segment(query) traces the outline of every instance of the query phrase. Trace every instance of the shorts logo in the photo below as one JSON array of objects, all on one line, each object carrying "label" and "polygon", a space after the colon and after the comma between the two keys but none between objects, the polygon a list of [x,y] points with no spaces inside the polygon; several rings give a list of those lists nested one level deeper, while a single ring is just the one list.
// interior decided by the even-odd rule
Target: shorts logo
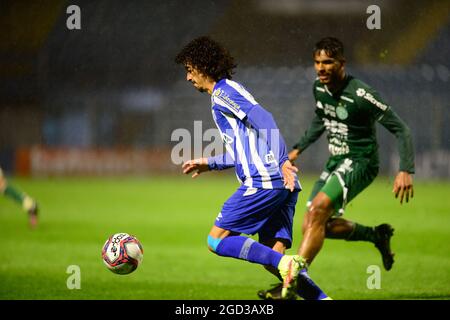
[{"label": "shorts logo", "polygon": [[216,218],[217,222],[218,221],[222,218],[222,214],[220,211],[218,215]]},{"label": "shorts logo", "polygon": [[339,167],[336,171],[344,174],[349,173],[353,171],[352,164],[353,161],[347,158],[344,161]]}]

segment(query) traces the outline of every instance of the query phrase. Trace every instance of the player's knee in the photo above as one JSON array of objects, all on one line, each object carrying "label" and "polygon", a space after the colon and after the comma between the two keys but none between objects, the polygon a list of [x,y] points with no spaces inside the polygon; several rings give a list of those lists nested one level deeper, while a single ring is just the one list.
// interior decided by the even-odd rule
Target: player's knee
[{"label": "player's knee", "polygon": [[210,235],[208,235],[207,242],[208,248],[210,252],[216,253],[217,247],[221,240],[220,238],[214,238]]},{"label": "player's knee", "polygon": [[305,230],[314,226],[321,226],[325,227],[328,220],[332,212],[331,202],[322,199],[318,199],[313,201],[308,211],[307,216],[308,216],[303,225],[303,229]]}]

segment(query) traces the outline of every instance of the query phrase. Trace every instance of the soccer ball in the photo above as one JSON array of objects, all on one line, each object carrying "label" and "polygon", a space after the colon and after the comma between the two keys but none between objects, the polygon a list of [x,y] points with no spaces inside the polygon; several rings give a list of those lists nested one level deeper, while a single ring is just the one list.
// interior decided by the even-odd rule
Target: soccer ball
[{"label": "soccer ball", "polygon": [[133,272],[139,265],[142,261],[143,257],[143,250],[142,246],[137,238],[126,233],[116,233],[108,238],[103,247],[102,254],[103,261],[108,269],[114,273],[123,275]]}]

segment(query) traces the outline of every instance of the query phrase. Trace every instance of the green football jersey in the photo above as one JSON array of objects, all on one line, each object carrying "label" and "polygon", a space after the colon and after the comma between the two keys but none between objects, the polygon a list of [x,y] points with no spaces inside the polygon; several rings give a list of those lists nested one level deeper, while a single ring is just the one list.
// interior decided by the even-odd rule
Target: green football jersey
[{"label": "green football jersey", "polygon": [[396,136],[399,141],[400,162],[400,170],[414,173],[414,156],[411,136],[408,128],[389,106],[383,102],[378,93],[365,83],[347,74],[345,84],[339,92],[331,93],[325,85],[316,80],[313,86],[313,92],[316,102],[315,117],[310,127],[305,134],[294,147],[303,151],[326,130],[329,150],[332,156],[337,158],[352,157],[372,157],[378,149],[376,134],[376,121],[380,123]]}]

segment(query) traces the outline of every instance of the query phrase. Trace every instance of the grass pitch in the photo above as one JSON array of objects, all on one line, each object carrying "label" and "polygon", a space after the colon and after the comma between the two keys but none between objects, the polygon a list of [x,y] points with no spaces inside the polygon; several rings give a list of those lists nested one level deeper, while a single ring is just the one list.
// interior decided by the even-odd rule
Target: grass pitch
[{"label": "grass pitch", "polygon": [[[12,179],[11,183],[38,199],[41,209],[40,226],[33,231],[28,228],[26,215],[17,205],[4,197],[0,197],[0,224],[3,258],[0,267],[0,299],[155,299],[162,300],[257,299],[256,291],[278,281],[260,266],[243,261],[216,256],[207,250],[206,237],[223,203],[238,186],[232,175],[211,173],[193,180],[187,176],[164,176],[140,178],[60,178]],[[401,205],[392,195],[392,181],[380,177],[348,206],[345,217],[366,225],[375,225],[385,222],[391,223],[396,230],[391,244],[396,255],[393,269],[387,272],[382,269],[381,259],[373,244],[338,240],[326,240],[323,248],[310,270],[311,277],[334,299],[450,299],[450,251],[449,246],[450,182],[415,181],[415,198],[408,204]],[[101,259],[101,248],[108,236],[118,232],[126,232],[137,236],[144,246],[144,263],[132,274],[124,276],[115,275],[105,268]],[[304,191],[300,194],[295,221],[294,246],[287,253],[294,253],[300,241],[300,227],[306,201],[316,176],[302,178]],[[67,282],[71,274],[66,272],[70,265],[79,266],[81,274],[81,289],[68,289]],[[366,284],[372,274],[368,268],[373,265],[381,266],[380,289],[369,289]]]}]

